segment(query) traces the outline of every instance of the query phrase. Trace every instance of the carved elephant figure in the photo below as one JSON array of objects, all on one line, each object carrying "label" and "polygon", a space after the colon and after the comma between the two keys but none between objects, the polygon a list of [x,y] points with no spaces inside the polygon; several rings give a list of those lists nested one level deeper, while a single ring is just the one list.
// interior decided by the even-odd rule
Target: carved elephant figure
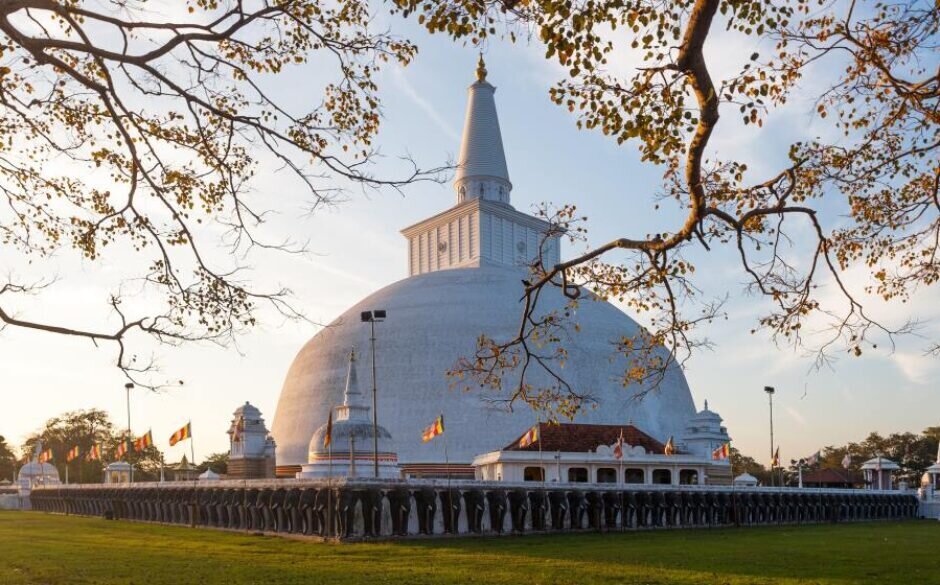
[{"label": "carved elephant figure", "polygon": [[302,521],[302,525],[301,532],[305,535],[313,535],[319,533],[316,511],[316,501],[318,490],[308,487],[302,489],[299,498],[298,508]]},{"label": "carved elephant figure", "polygon": [[466,512],[468,530],[473,533],[482,533],[482,522],[486,507],[485,502],[485,496],[482,490],[475,489],[471,489],[464,492],[463,496]]},{"label": "carved elephant figure", "polygon": [[397,487],[390,490],[386,493],[389,503],[391,515],[392,529],[392,533],[399,536],[407,536],[409,529],[409,523],[411,507],[411,492],[404,488]]},{"label": "carved elephant figure", "polygon": [[546,528],[546,517],[548,509],[548,504],[546,492],[541,489],[536,489],[529,492],[529,507],[531,519],[531,526],[534,531],[544,531]]},{"label": "carved elephant figure", "polygon": [[569,507],[567,495],[564,491],[558,490],[552,490],[548,495],[551,512],[551,524],[553,529],[562,531],[565,527],[565,522]]},{"label": "carved elephant figure", "polygon": [[445,533],[454,534],[458,534],[458,525],[461,509],[461,494],[459,490],[455,489],[440,490],[439,496],[441,504],[441,510],[444,529]]},{"label": "carved elephant figure", "polygon": [[498,534],[503,532],[506,513],[508,508],[507,495],[504,490],[497,489],[486,492],[486,497],[489,510],[489,515],[491,530]]},{"label": "carved elephant figure", "polygon": [[512,526],[513,531],[521,533],[525,531],[525,521],[529,507],[528,495],[525,490],[517,489],[508,491],[508,496]]},{"label": "carved elephant figure", "polygon": [[585,519],[587,512],[587,502],[584,493],[579,490],[573,490],[568,493],[568,505],[570,521],[570,525],[573,530],[579,530],[583,528]]},{"label": "carved elephant figure", "polygon": [[434,522],[437,506],[437,501],[436,493],[433,489],[427,488],[420,488],[414,492],[414,496],[418,522],[418,530],[420,534],[433,534],[434,526]]},{"label": "carved elephant figure", "polygon": [[381,531],[381,524],[382,506],[384,498],[380,489],[376,487],[371,487],[355,491],[356,495],[361,505],[361,510],[363,518],[363,524],[364,536],[374,537],[380,535]]}]

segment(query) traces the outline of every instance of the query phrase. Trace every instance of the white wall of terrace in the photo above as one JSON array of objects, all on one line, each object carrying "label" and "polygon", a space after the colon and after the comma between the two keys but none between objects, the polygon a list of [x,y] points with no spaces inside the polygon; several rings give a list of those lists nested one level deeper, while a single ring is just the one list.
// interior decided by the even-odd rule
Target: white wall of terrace
[{"label": "white wall of terrace", "polygon": [[593,485],[629,485],[646,486],[657,485],[668,486],[691,485],[702,486],[708,484],[709,472],[720,467],[726,476],[727,463],[707,461],[693,455],[629,454],[622,460],[616,459],[611,452],[588,453],[582,452],[545,452],[541,453],[528,451],[495,451],[477,456],[473,462],[477,480],[516,483],[581,483]]}]

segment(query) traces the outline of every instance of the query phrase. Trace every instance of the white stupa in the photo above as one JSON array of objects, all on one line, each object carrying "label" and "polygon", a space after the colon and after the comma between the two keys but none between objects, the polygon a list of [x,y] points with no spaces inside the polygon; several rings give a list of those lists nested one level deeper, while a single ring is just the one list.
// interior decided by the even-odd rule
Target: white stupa
[{"label": "white stupa", "polygon": [[[319,478],[332,476],[355,477],[375,477],[375,465],[377,460],[379,478],[400,478],[397,456],[391,434],[380,424],[373,433],[373,422],[371,416],[371,407],[367,406],[363,395],[359,388],[356,364],[356,354],[354,350],[349,353],[348,366],[343,404],[335,409],[335,417],[314,432],[309,442],[308,464],[303,465],[297,478]],[[372,440],[377,435],[377,444]]]},{"label": "white stupa", "polygon": [[[388,319],[376,325],[377,420],[394,436],[399,463],[406,474],[420,475],[424,469],[473,474],[470,464],[476,455],[503,447],[537,421],[535,415],[524,405],[510,410],[500,401],[516,379],[506,378],[503,392],[460,391],[445,374],[460,357],[473,356],[481,333],[499,341],[512,338],[518,330],[522,311],[521,298],[528,267],[540,252],[548,265],[561,259],[558,237],[545,238],[549,223],[515,209],[494,97],[495,87],[488,82],[482,63],[471,86],[455,182],[456,205],[402,231],[408,242],[408,278],[385,287],[359,302],[314,336],[298,353],[284,381],[272,428],[277,444],[278,476],[294,476],[307,461],[311,435],[326,422],[332,406],[343,401],[349,347],[362,348],[362,363],[371,363],[369,326],[360,321],[360,312],[385,308]],[[573,387],[594,397],[598,407],[586,409],[574,422],[605,424],[632,424],[660,441],[681,436],[695,409],[689,388],[679,367],[671,368],[656,390],[638,401],[633,396],[647,389],[635,384],[625,388],[621,381],[630,361],[615,351],[613,341],[638,333],[638,324],[612,304],[584,298],[571,316],[573,323],[563,344],[569,353],[562,374]],[[563,310],[568,301],[555,287],[547,287],[538,301],[540,311]],[[447,439],[422,443],[421,431],[443,412]],[[533,367],[527,381],[539,387],[553,383],[547,373]],[[531,194],[527,202],[541,201],[546,194]],[[345,448],[337,439],[334,448]]]},{"label": "white stupa", "polygon": [[43,450],[43,444],[40,439],[34,447],[31,459],[18,470],[16,482],[21,490],[30,491],[33,487],[44,486],[58,485],[61,483],[58,471],[54,464],[47,462],[40,462],[39,458]]}]

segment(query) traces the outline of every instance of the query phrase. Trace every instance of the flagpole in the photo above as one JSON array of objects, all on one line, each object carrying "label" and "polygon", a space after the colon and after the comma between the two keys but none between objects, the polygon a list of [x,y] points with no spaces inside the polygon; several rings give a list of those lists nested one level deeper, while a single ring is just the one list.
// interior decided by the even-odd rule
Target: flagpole
[{"label": "flagpole", "polygon": [[191,428],[191,420],[187,421],[187,425],[190,429],[190,434],[189,438],[191,446],[191,465],[195,465],[194,442],[192,435]]},{"label": "flagpole", "polygon": [[545,483],[545,477],[546,475],[543,462],[542,443],[541,431],[540,424],[540,416],[537,420],[536,430],[538,446],[539,450],[539,465],[541,472],[541,476],[543,488]]},{"label": "flagpole", "polygon": [[[447,476],[447,497],[450,519],[450,525],[456,535],[459,531],[454,516],[454,509],[451,490],[451,475],[449,467],[449,461],[447,447],[447,437],[445,432],[443,440],[444,450],[445,465]],[[441,419],[439,420],[443,421],[443,413],[440,414]]]},{"label": "flagpole", "polygon": [[735,480],[733,462],[732,449],[730,439],[728,442],[728,457],[731,475],[732,510],[733,511],[735,524],[737,527],[739,524],[739,520],[737,511],[735,489]]},{"label": "flagpole", "polygon": [[331,536],[332,530],[332,477],[333,473],[332,466],[332,437],[328,446],[329,462],[328,485],[328,498],[327,521],[327,526],[323,533],[328,537]]},{"label": "flagpole", "polygon": [[[618,439],[619,453],[619,477],[617,483],[625,486],[625,480],[623,466],[623,429],[621,426],[620,435]],[[625,518],[624,514],[623,497],[623,488],[618,489],[620,504],[620,520],[621,532],[625,529],[624,523]]]},{"label": "flagpole", "polygon": [[[442,433],[444,436],[443,440],[444,450],[445,466],[447,473],[448,489],[450,488],[450,484],[451,476],[450,472],[447,445],[447,437],[446,433]],[[443,421],[443,415],[441,412],[440,416],[440,420]]]},{"label": "flagpole", "polygon": [[332,437],[332,414],[336,404],[331,404],[328,421],[328,455],[329,459],[328,464],[328,493],[327,526],[324,532],[326,537],[332,536],[332,528],[333,524],[332,517],[332,487],[333,465],[332,446],[333,442]]}]

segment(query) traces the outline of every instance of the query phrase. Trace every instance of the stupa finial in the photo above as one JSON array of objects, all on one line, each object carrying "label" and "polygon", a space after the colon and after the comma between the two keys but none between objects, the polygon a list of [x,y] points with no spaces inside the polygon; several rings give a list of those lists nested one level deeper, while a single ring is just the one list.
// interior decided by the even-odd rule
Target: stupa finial
[{"label": "stupa finial", "polygon": [[482,52],[481,51],[479,58],[476,70],[476,77],[479,82],[486,82],[487,71],[484,60]]},{"label": "stupa finial", "polygon": [[344,397],[344,405],[357,405],[360,392],[358,386],[355,364],[357,360],[355,347],[350,349],[346,382]]}]

